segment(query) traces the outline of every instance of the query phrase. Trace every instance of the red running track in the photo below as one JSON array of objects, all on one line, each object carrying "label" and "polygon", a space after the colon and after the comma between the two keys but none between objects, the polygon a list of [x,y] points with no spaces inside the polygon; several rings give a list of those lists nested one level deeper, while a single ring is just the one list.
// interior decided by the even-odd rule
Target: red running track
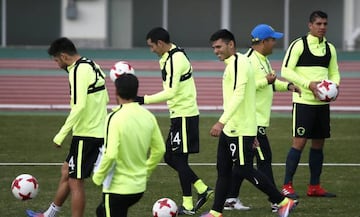
[{"label": "red running track", "polygon": [[[44,76],[21,76],[2,75],[0,81],[0,102],[6,109],[6,105],[68,105],[69,101],[69,96],[68,81],[66,76],[52,76],[48,75]],[[217,77],[198,77],[194,80],[196,81],[199,106],[211,107],[216,106],[217,108],[221,107],[222,103],[221,78]],[[344,78],[342,81],[342,86],[347,88],[342,88],[340,95],[337,101],[331,103],[333,106],[342,107],[360,107],[360,95],[358,94],[354,96],[353,93],[357,93],[359,79]],[[140,84],[139,95],[154,93],[161,90],[162,82],[160,78],[156,77],[139,77]],[[287,92],[283,93],[277,92],[274,98],[273,106],[291,106],[291,93]],[[110,80],[108,80],[107,85],[111,99],[110,104],[116,104],[114,96],[115,89]]]},{"label": "red running track", "polygon": [[[65,73],[64,76],[52,75],[0,75],[0,108],[14,108],[29,105],[50,105],[53,109],[57,106],[68,106],[69,102],[69,98],[68,81]],[[200,76],[195,78],[197,89],[198,101],[200,108],[207,110],[217,110],[221,108],[222,104],[221,77],[208,77]],[[357,91],[359,86],[360,78],[342,78],[341,84],[340,95],[337,101],[331,103],[332,107],[337,110],[360,111],[360,96]],[[57,69],[56,64],[50,60],[10,60],[0,59],[0,68],[5,69],[37,69],[41,70],[48,69]],[[161,90],[162,84],[160,77],[139,77],[140,83],[139,95],[147,94],[151,94]],[[200,73],[203,71],[223,71],[223,63],[216,61],[193,61],[194,70]],[[273,105],[276,110],[288,110],[291,106],[291,93],[287,92],[283,93],[276,92],[275,95]],[[158,71],[158,63],[155,61],[143,61],[135,60],[131,62],[136,70],[141,70]],[[338,64],[342,70],[350,72],[359,70],[360,63],[354,62],[343,62]],[[116,104],[114,96],[114,88],[111,81],[108,79],[107,86],[110,96],[110,104]],[[98,62],[105,70],[111,66],[114,61],[110,60],[99,60]],[[281,62],[273,62],[274,69],[279,70]]]}]

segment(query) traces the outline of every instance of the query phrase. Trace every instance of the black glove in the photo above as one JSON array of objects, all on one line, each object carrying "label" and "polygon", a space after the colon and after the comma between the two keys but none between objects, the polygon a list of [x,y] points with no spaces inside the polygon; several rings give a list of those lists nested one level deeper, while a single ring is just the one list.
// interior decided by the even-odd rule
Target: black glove
[{"label": "black glove", "polygon": [[145,104],[144,103],[144,97],[142,96],[137,96],[134,100],[134,102],[137,102],[141,105]]}]

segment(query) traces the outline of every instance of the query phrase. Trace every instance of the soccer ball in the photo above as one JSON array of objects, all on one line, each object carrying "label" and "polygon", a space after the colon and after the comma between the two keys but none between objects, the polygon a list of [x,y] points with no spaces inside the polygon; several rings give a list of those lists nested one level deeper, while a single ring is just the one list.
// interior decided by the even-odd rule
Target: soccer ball
[{"label": "soccer ball", "polygon": [[327,80],[322,80],[317,86],[318,90],[320,91],[319,96],[320,100],[325,102],[329,102],[335,100],[336,97],[338,93],[337,85],[333,81]]},{"label": "soccer ball", "polygon": [[110,70],[110,79],[114,82],[120,76],[125,73],[135,74],[134,69],[128,62],[124,61],[119,61],[114,64]]},{"label": "soccer ball", "polygon": [[27,200],[35,198],[37,195],[39,190],[39,186],[38,182],[35,177],[29,174],[21,174],[14,179],[11,185],[11,189],[13,194],[17,199],[22,200]]},{"label": "soccer ball", "polygon": [[152,211],[153,213],[153,217],[174,217],[178,216],[178,208],[175,202],[172,200],[168,198],[161,198],[154,203]]}]

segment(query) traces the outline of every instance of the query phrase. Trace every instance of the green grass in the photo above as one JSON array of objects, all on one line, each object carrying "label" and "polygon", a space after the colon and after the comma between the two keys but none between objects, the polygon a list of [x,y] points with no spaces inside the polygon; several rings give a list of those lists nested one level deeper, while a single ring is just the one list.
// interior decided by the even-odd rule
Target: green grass
[{"label": "green grass", "polygon": [[[69,138],[61,149],[55,148],[52,143],[52,138],[65,120],[65,115],[49,113],[45,115],[39,115],[39,113],[0,113],[1,126],[0,131],[0,163],[59,163],[63,161],[69,148]],[[60,175],[60,166],[0,166],[0,217],[20,217],[25,216],[25,209],[43,210],[47,208],[55,193]],[[308,198],[305,194],[309,177],[308,166],[299,167],[294,179],[296,189],[300,196],[300,204],[291,216],[298,217],[318,216],[323,217],[359,217],[358,197],[360,166],[327,166],[323,167],[322,183],[326,188],[337,194],[338,198]],[[327,141],[325,151],[325,163],[353,163],[360,164],[360,118],[337,116],[332,118],[332,138]],[[151,216],[152,203],[162,197],[170,197],[178,203],[181,202],[181,192],[177,174],[166,165],[160,165],[155,171],[148,183],[148,188],[144,196],[138,204],[131,208],[129,215],[134,217]],[[291,143],[291,119],[287,116],[272,119],[268,134],[272,145],[274,163],[284,163],[287,152]],[[271,212],[267,197],[247,182],[244,183],[241,189],[241,198],[244,203],[251,206],[253,210],[244,212],[232,211],[225,211],[224,216],[240,216],[244,217],[253,216],[277,216]],[[190,161],[194,163],[214,163],[216,159],[217,138],[210,137],[208,131],[216,119],[217,114],[210,116],[203,116],[200,123],[201,139],[201,153],[191,156]],[[13,178],[22,173],[29,173],[34,175],[40,183],[40,191],[38,197],[29,201],[18,201],[11,195],[10,186]],[[87,204],[85,217],[94,217],[95,209],[101,199],[101,189],[93,185],[89,179],[86,183],[87,193]],[[212,165],[196,165],[192,167],[203,180],[211,186],[215,186],[216,176],[216,167]],[[275,165],[274,169],[275,179],[280,189],[284,173],[284,166]],[[169,120],[167,116],[159,115],[158,120],[164,135],[167,135]],[[59,217],[71,217],[69,199],[67,200]],[[308,156],[308,147],[305,148],[301,161],[306,164]],[[206,205],[203,211],[209,208],[212,202]]]}]

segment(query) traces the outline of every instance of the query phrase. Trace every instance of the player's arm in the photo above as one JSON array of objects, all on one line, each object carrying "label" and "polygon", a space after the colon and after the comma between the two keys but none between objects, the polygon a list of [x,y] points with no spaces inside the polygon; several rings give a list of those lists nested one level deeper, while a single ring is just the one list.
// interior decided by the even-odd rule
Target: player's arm
[{"label": "player's arm", "polygon": [[153,119],[155,126],[152,136],[151,141],[150,150],[150,154],[148,159],[146,163],[147,167],[147,177],[149,178],[151,175],[153,171],[161,160],[162,159],[165,152],[165,145],[160,129],[156,120],[154,116]]},{"label": "player's arm", "polygon": [[300,97],[301,95],[301,89],[293,83],[291,82],[283,81],[279,79],[276,79],[273,85],[274,85],[275,91],[284,92],[286,91],[295,92],[299,94]]},{"label": "player's arm", "polygon": [[76,78],[71,78],[71,109],[69,114],[64,124],[60,130],[54,138],[53,141],[56,145],[60,146],[67,135],[72,129],[74,125],[79,119],[81,116],[81,114],[86,105],[88,86],[89,75],[93,71],[92,67],[88,64],[79,64],[76,74]]},{"label": "player's arm", "polygon": [[275,80],[273,86],[274,84],[275,91],[286,91],[288,90],[288,86],[289,82],[286,82],[279,79],[277,79]]},{"label": "player's arm", "polygon": [[264,88],[268,86],[269,84],[269,82],[266,74],[264,74],[264,69],[255,53],[257,51],[255,51],[249,56],[248,57],[249,53],[246,53],[246,55],[249,59],[251,66],[253,69],[254,76],[255,80],[256,89],[259,90]]},{"label": "player's arm", "polygon": [[274,85],[275,91],[279,91],[281,92],[288,91],[288,87],[290,83],[285,81],[279,80],[281,79],[276,79],[273,85]]},{"label": "player's arm", "polygon": [[293,83],[291,82],[285,81],[278,79],[276,79],[273,85],[274,85],[275,91],[284,92],[286,91],[295,92],[299,94],[300,97],[301,95],[301,89]]},{"label": "player's arm", "polygon": [[[259,68],[259,65],[256,64],[256,61],[250,60],[253,68],[256,87],[257,90],[260,89],[264,88],[269,85],[268,79],[267,78],[262,69]],[[253,55],[255,55],[254,53]]]},{"label": "player's arm", "polygon": [[329,70],[329,74],[328,79],[334,82],[339,86],[340,82],[340,74],[337,59],[337,53],[335,47],[331,44],[329,43],[330,50],[331,54],[331,57],[328,70]]},{"label": "player's arm", "polygon": [[[252,67],[250,63],[251,62],[246,61],[245,63],[244,59],[239,59],[238,62],[238,70],[237,77],[236,86],[232,93],[231,97],[228,101],[230,102],[226,109],[221,116],[218,121],[212,127],[210,131],[210,135],[216,137],[220,136],[220,134],[226,124],[230,119],[233,115],[242,101],[243,101],[245,93],[245,89],[248,78],[247,77],[247,70],[251,70],[252,72]],[[225,70],[229,70],[231,75],[234,77],[234,79],[231,79],[233,82],[235,78],[234,68],[233,64],[228,64]],[[230,84],[228,85],[232,85],[234,84]]]},{"label": "player's arm", "polygon": [[144,103],[147,104],[163,102],[173,98],[176,94],[180,84],[180,79],[181,75],[186,73],[189,70],[187,60],[184,54],[180,52],[178,52],[173,54],[172,59],[173,57],[173,72],[171,75],[171,67],[170,60],[167,61],[166,66],[166,71],[167,71],[165,84],[163,90],[157,93],[150,95],[145,95],[144,98]]},{"label": "player's arm", "polygon": [[114,120],[109,120],[108,127],[107,140],[107,144],[105,152],[104,152],[99,166],[95,172],[94,173],[92,178],[93,182],[97,185],[101,185],[103,182],[105,178],[111,169],[113,165],[116,160],[116,157],[118,153],[118,147],[120,144],[120,135],[119,131],[121,131],[121,124],[119,124]]},{"label": "player's arm", "polygon": [[298,60],[303,51],[303,42],[300,38],[299,40],[294,41],[290,46],[286,53],[285,57],[282,64],[281,73],[282,77],[283,77],[287,80],[296,84],[304,88],[309,88],[311,81],[306,79],[303,77],[298,75],[295,70]]}]

